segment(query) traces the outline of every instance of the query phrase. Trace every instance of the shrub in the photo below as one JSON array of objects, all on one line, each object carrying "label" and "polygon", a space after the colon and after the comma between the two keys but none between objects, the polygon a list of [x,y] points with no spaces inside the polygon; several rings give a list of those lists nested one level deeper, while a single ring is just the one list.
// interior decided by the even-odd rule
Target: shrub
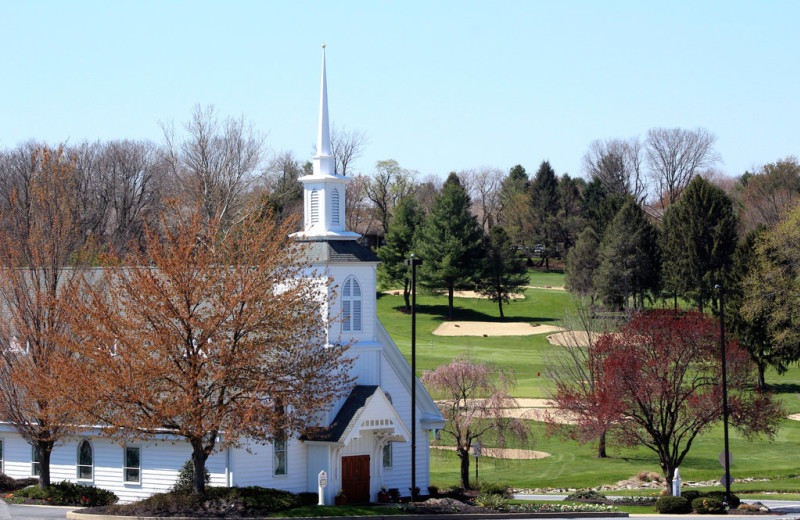
[{"label": "shrub", "polygon": [[504,497],[508,496],[510,487],[506,484],[500,483],[490,483],[481,483],[479,486],[479,492],[487,494],[493,494],[500,495]]},{"label": "shrub", "polygon": [[607,497],[603,494],[596,491],[587,489],[582,489],[584,490],[579,490],[569,495],[564,499],[567,501],[591,502],[595,503],[604,503],[608,502]]},{"label": "shrub", "polygon": [[696,490],[685,490],[687,491],[682,491],[681,496],[682,496],[687,499],[687,500],[690,504],[697,498],[704,495],[705,494],[700,491]]},{"label": "shrub", "polygon": [[41,489],[35,486],[24,488],[16,493],[17,496],[37,500],[42,500],[55,505],[73,505],[85,507],[105,506],[113,503],[117,501],[117,497],[113,492],[100,488],[63,481],[64,482]]},{"label": "shrub", "polygon": [[399,489],[397,488],[391,488],[387,490],[389,491],[388,492],[392,501],[396,503],[399,501],[400,496]]},{"label": "shrub", "polygon": [[[710,491],[702,494],[701,496],[703,496],[717,499],[724,503],[725,501],[725,491]],[[733,509],[737,508],[740,505],[741,501],[739,497],[732,493],[730,502],[728,506]]]},{"label": "shrub", "polygon": [[495,510],[503,510],[507,508],[508,500],[501,494],[481,492],[474,500],[475,505]]},{"label": "shrub", "polygon": [[691,512],[691,508],[689,502],[685,497],[663,496],[658,499],[655,505],[656,511],[662,514],[686,514]]},{"label": "shrub", "polygon": [[[177,479],[173,487],[173,491],[190,491],[193,489],[194,471],[194,466],[193,461],[190,459],[185,462],[180,471]],[[204,480],[207,487],[210,482],[210,474],[206,466],[204,469]]]},{"label": "shrub", "polygon": [[432,485],[428,487],[428,492],[431,497],[438,497],[439,495],[439,488],[436,486]]},{"label": "shrub", "polygon": [[700,496],[692,501],[692,508],[699,514],[716,514],[725,513],[726,511],[725,507],[720,499],[712,497],[704,497]]},{"label": "shrub", "polygon": [[658,482],[661,480],[661,476],[657,473],[649,471],[640,471],[637,475],[637,479],[643,482],[651,482],[649,481]]},{"label": "shrub", "polygon": [[302,492],[297,495],[298,506],[306,506],[317,505],[319,500],[318,494],[313,492]]}]

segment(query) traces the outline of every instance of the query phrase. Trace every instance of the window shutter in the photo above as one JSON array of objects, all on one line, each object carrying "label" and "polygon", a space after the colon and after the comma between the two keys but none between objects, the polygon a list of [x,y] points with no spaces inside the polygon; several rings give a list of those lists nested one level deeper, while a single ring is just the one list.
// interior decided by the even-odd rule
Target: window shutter
[{"label": "window shutter", "polygon": [[334,189],[331,196],[331,223],[337,226],[340,222],[339,211],[340,206],[340,198],[338,189]]}]

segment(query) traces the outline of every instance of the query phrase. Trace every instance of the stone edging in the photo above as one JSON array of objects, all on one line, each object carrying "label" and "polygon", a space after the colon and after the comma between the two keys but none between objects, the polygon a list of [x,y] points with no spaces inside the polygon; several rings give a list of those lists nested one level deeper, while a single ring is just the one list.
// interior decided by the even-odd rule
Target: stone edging
[{"label": "stone edging", "polygon": [[[630,515],[625,512],[557,512],[543,513],[520,512],[518,513],[459,513],[403,515],[381,515],[354,517],[350,516],[311,517],[295,518],[286,517],[279,520],[346,520],[354,518],[361,518],[367,520],[474,520],[481,519],[496,520],[522,518],[626,518]],[[213,520],[206,517],[202,518],[188,517],[146,517],[99,515],[69,511],[66,516],[69,520],[165,520]],[[267,520],[256,517],[248,517],[244,520]],[[276,520],[272,518],[268,520]]]}]

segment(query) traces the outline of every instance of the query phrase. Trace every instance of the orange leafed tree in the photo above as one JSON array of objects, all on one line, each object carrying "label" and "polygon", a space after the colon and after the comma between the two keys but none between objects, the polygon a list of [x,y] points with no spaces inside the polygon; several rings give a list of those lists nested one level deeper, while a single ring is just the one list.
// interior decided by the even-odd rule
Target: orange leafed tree
[{"label": "orange leafed tree", "polygon": [[342,357],[346,347],[326,345],[324,306],[328,287],[303,264],[302,244],[288,237],[292,222],[279,224],[272,218],[247,217],[231,228],[222,229],[219,220],[206,220],[198,211],[162,219],[162,231],[147,230],[145,247],[126,259],[109,254],[105,268],[93,279],[86,277],[85,299],[72,310],[75,348],[85,369],[74,374],[82,379],[83,401],[99,403],[88,408],[95,420],[105,425],[103,435],[140,439],[165,436],[185,439],[191,447],[194,470],[193,492],[199,494],[205,491],[204,472],[207,458],[221,442],[231,446],[246,439],[256,441],[284,440],[313,426],[316,418],[349,388],[348,361]]},{"label": "orange leafed tree", "polygon": [[75,179],[73,165],[60,149],[52,149],[45,146],[34,150],[31,155],[30,169],[24,179],[15,188],[0,217],[0,307],[2,314],[0,321],[0,419],[9,422],[33,448],[33,461],[39,461],[31,470],[38,471],[40,488],[50,484],[50,457],[52,449],[65,437],[75,433],[79,423],[75,403],[64,395],[62,376],[68,370],[72,360],[64,338],[70,328],[64,310],[73,305],[77,291],[73,290],[82,271],[77,252],[81,245],[75,201]]}]

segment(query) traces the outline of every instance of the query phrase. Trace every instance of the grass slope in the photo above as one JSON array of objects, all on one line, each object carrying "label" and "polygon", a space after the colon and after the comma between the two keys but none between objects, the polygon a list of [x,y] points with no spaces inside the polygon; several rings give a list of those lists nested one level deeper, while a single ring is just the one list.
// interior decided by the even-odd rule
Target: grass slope
[{"label": "grass slope", "polygon": [[[484,458],[480,467],[481,480],[506,483],[515,487],[588,487],[613,483],[632,476],[643,470],[660,472],[657,456],[646,449],[612,449],[609,459],[595,459],[593,445],[581,446],[573,442],[547,437],[542,424],[534,423],[534,444],[526,447],[551,453],[551,457],[538,460],[514,461]],[[418,295],[417,300],[417,374],[449,362],[463,352],[475,359],[491,361],[500,366],[514,367],[519,385],[513,394],[517,397],[546,398],[549,383],[544,376],[543,354],[549,347],[545,334],[520,337],[445,337],[432,335],[432,331],[444,320],[447,313],[447,297],[434,295]],[[786,420],[774,442],[762,439],[749,441],[732,432],[731,449],[733,455],[732,474],[736,477],[784,478],[776,482],[735,485],[739,489],[800,491],[800,479],[790,478],[800,473],[800,457],[796,454],[800,445],[800,422]],[[562,290],[526,289],[524,300],[516,300],[504,307],[506,320],[557,325],[570,305],[570,295]],[[722,427],[717,427],[695,441],[681,469],[683,480],[719,479],[723,473],[717,458],[722,448]],[[403,312],[403,296],[380,295],[377,314],[403,354],[410,360],[410,316]],[[800,413],[800,369],[794,367],[782,375],[768,371],[767,380],[783,401],[788,413]],[[455,303],[455,320],[500,322],[497,304],[478,298],[456,298]],[[440,450],[431,450],[431,482],[442,487],[456,485],[459,477],[458,459],[454,453]],[[530,286],[563,286],[563,274],[530,271]]]}]

